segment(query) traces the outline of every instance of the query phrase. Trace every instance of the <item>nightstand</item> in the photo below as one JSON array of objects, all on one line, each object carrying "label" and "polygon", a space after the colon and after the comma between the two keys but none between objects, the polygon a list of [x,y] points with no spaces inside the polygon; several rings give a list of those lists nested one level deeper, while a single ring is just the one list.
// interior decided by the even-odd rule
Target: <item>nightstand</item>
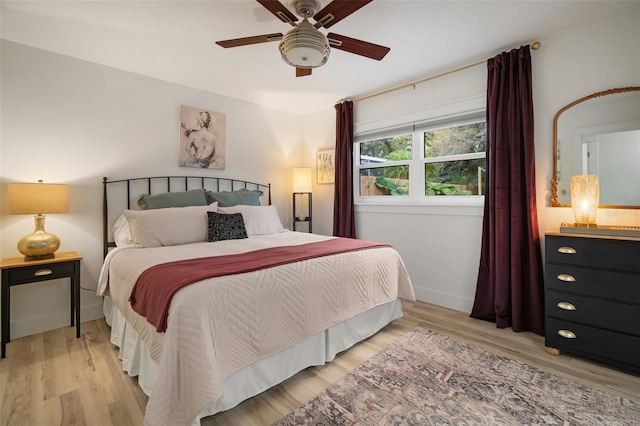
[{"label": "nightstand", "polygon": [[79,253],[73,251],[56,253],[54,257],[41,260],[32,260],[26,261],[23,257],[9,258],[3,259],[0,263],[0,268],[2,273],[1,290],[1,357],[5,359],[6,351],[6,345],[10,340],[10,287],[13,286],[38,282],[48,280],[64,278],[70,278],[71,292],[70,302],[71,320],[71,326],[76,325],[76,337],[80,338],[80,262],[82,258]]}]

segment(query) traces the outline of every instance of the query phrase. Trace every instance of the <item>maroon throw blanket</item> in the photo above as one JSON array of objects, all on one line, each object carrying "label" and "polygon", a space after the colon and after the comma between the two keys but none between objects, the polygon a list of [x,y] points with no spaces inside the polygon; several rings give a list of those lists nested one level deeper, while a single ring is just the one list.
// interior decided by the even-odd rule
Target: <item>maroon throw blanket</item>
[{"label": "maroon throw blanket", "polygon": [[336,238],[329,240],[300,245],[269,248],[244,253],[174,261],[153,266],[145,270],[138,278],[133,288],[129,300],[134,311],[147,318],[149,322],[155,326],[158,332],[165,332],[167,325],[168,311],[173,295],[184,286],[209,278],[250,272],[258,270],[320,257],[372,248],[389,247],[388,244],[364,240],[345,238]]}]

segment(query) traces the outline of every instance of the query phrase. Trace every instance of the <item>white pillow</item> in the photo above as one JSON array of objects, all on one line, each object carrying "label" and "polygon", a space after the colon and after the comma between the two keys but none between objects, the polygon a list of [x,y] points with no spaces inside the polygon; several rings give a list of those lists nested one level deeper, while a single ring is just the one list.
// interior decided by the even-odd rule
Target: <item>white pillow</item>
[{"label": "white pillow", "polygon": [[128,220],[126,216],[122,213],[116,221],[113,226],[113,235],[115,244],[119,247],[132,246],[134,245]]},{"label": "white pillow", "polygon": [[129,223],[133,245],[140,247],[155,247],[177,245],[203,241],[207,241],[208,219],[207,211],[217,211],[217,202],[206,206],[197,206],[179,207],[148,210],[127,210],[123,212]]},{"label": "white pillow", "polygon": [[235,213],[242,213],[245,226],[248,236],[275,234],[283,231],[283,227],[277,210],[274,205],[262,206],[237,205],[235,206],[218,208],[218,213],[230,214]]}]

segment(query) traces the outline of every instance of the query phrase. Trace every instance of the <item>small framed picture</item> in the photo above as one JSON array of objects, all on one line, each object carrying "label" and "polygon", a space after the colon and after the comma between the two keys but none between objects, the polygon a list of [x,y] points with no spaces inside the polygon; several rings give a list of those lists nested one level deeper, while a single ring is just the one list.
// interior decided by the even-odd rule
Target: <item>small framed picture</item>
[{"label": "small framed picture", "polygon": [[179,112],[180,119],[179,138],[179,166],[184,167],[215,169],[225,169],[226,118],[224,113],[210,111],[200,108],[180,105]]},{"label": "small framed picture", "polygon": [[331,184],[335,182],[335,149],[327,149],[323,150],[319,150],[317,153],[316,162],[316,168],[317,184]]}]

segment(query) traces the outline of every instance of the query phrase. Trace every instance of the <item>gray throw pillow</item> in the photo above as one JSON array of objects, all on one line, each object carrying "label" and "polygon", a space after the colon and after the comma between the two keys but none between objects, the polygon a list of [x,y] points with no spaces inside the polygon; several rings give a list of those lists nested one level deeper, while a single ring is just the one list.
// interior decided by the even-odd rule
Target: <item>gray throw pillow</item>
[{"label": "gray throw pillow", "polygon": [[199,206],[209,205],[208,204],[204,189],[195,189],[190,191],[159,193],[154,195],[144,194],[140,195],[137,201],[138,206],[143,210],[176,207]]},{"label": "gray throw pillow", "polygon": [[236,239],[246,239],[248,237],[243,218],[241,213],[227,214],[223,214],[215,212],[208,212],[208,241],[213,242]]},{"label": "gray throw pillow", "polygon": [[225,191],[221,192],[205,191],[206,197],[209,204],[213,202],[217,201],[219,207],[229,207],[237,205],[245,205],[258,206],[260,205],[260,201],[259,197],[263,195],[263,192],[259,190],[250,190],[243,189],[235,191]]}]

